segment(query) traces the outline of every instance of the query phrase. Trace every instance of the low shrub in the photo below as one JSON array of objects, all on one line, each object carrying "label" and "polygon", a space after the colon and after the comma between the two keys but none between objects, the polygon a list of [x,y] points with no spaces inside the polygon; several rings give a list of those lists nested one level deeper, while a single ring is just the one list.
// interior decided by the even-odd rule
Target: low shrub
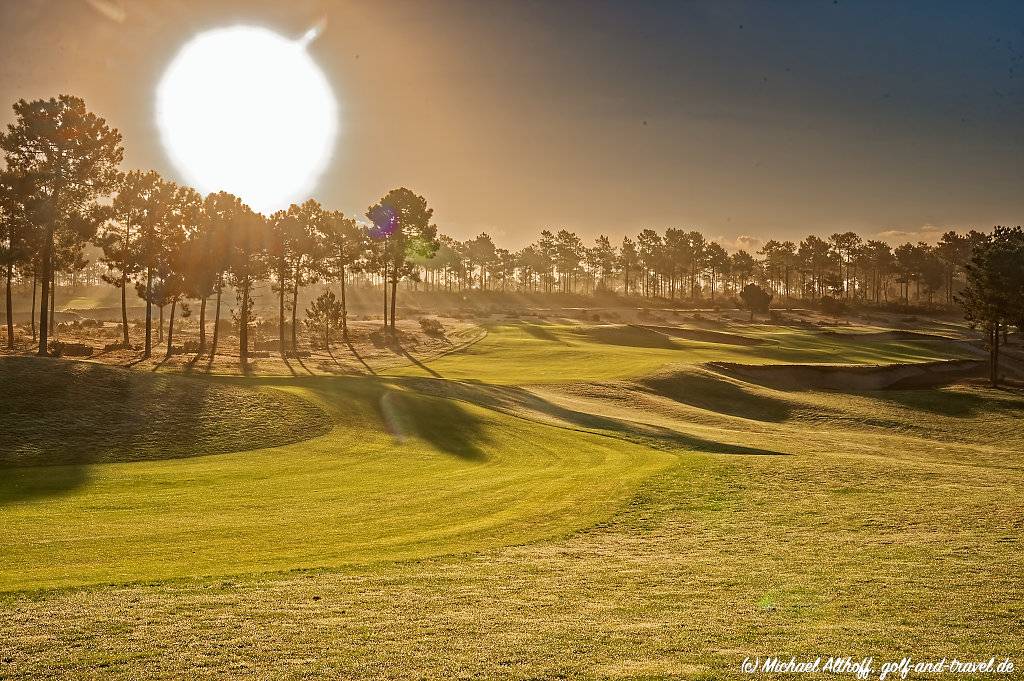
[{"label": "low shrub", "polygon": [[843,300],[827,296],[822,298],[819,305],[822,312],[834,317],[841,315],[847,310],[847,305]]},{"label": "low shrub", "polygon": [[419,319],[419,323],[424,333],[429,336],[436,337],[445,337],[445,330],[443,324],[435,318],[425,317]]},{"label": "low shrub", "polygon": [[87,357],[92,355],[94,350],[91,346],[85,344],[79,343],[56,341],[49,342],[49,352],[52,356],[59,357]]}]

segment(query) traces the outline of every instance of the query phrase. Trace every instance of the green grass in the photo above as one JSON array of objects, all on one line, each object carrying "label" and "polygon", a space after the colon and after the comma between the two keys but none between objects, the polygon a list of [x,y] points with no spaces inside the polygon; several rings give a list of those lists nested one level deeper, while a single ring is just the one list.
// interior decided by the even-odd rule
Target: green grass
[{"label": "green grass", "polygon": [[[126,678],[209,675],[263,677],[736,678],[744,656],[874,655],[877,662],[901,658],[1024,656],[1024,567],[1019,558],[1024,532],[1024,393],[973,386],[852,393],[770,389],[713,373],[699,366],[707,361],[864,363],[923,361],[959,356],[961,346],[939,342],[856,342],[774,327],[742,327],[740,333],[773,342],[751,347],[656,338],[621,327],[504,325],[464,351],[383,378],[219,379],[210,385],[286,392],[325,411],[334,425],[328,434],[285,446],[206,457],[84,466],[82,480],[60,491],[0,505],[4,542],[0,565],[0,677]],[[73,467],[7,468],[0,490],[18,479],[53,479]]]},{"label": "green grass", "polygon": [[94,463],[176,458],[247,450],[285,444],[327,433],[332,423],[326,412],[303,398],[277,390],[246,390],[230,385],[145,372],[134,372],[89,362],[56,361],[29,357],[0,357],[0,384],[11,388],[0,391],[0,467],[65,464],[80,466]]},{"label": "green grass", "polygon": [[420,395],[370,378],[328,378],[278,382],[240,379],[232,385],[263,386],[274,384],[329,411],[335,426],[324,436],[280,447],[191,459],[73,466],[22,467],[7,470],[0,485],[0,515],[7,536],[0,590],[62,586],[365,563],[485,549],[567,533],[610,515],[643,478],[669,463],[668,456],[623,441],[545,426],[451,400]]},{"label": "green grass", "polygon": [[[557,382],[605,380],[640,376],[657,371],[668,364],[698,364],[711,361],[728,361],[750,363],[851,363],[858,364],[926,361],[969,356],[958,345],[937,341],[887,341],[859,343],[852,339],[831,337],[804,330],[756,325],[735,328],[735,334],[763,339],[764,345],[743,346],[683,340],[645,328],[617,325],[539,324],[526,322],[488,326],[488,336],[458,353],[448,355],[429,363],[429,372],[451,380],[472,380],[495,384],[531,384]],[[389,372],[398,375],[427,375],[427,369],[413,365]]]}]

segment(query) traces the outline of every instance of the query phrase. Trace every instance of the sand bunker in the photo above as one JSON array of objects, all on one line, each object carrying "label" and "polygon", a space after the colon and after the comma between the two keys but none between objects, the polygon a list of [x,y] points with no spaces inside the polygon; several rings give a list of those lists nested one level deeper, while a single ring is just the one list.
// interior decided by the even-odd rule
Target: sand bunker
[{"label": "sand bunker", "polygon": [[933,362],[881,365],[754,365],[723,362],[713,362],[706,365],[711,370],[764,386],[785,390],[821,390],[854,391],[925,388],[948,385],[966,379],[984,376],[987,370],[987,362],[979,360],[951,360]]},{"label": "sand bunker", "polygon": [[657,332],[665,335],[692,341],[744,346],[760,345],[769,344],[766,340],[734,334],[700,329],[681,328],[672,326],[631,324],[631,326]]}]

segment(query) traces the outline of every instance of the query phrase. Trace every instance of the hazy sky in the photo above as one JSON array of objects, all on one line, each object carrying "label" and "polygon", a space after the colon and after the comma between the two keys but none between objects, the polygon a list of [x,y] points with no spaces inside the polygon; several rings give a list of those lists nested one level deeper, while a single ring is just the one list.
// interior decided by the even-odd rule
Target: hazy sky
[{"label": "hazy sky", "polygon": [[697,228],[731,246],[741,236],[790,238],[849,229],[899,240],[931,236],[935,230],[1024,223],[1024,2],[695,2],[474,0],[232,2],[164,0],[22,0],[0,3],[0,121],[9,122],[12,101],[74,92],[125,134],[127,167],[151,168],[176,176],[154,131],[154,89],[162,71],[181,45],[202,29],[239,23],[262,25],[297,38],[323,18],[327,26],[309,49],[336,89],[342,127],[332,164],[314,194],[327,206],[358,214],[390,188],[404,185],[428,197],[441,230],[463,239],[486,229],[503,245],[521,246],[545,227],[569,227],[589,237],[671,227]]}]

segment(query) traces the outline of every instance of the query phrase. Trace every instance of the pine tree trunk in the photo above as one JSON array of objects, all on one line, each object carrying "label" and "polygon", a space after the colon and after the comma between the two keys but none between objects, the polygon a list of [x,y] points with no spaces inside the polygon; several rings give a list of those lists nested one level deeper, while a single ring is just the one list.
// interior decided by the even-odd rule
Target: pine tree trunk
[{"label": "pine tree trunk", "polygon": [[172,348],[174,323],[177,299],[173,300],[170,312],[167,337],[167,342],[166,357],[170,357],[172,353]]},{"label": "pine tree trunk", "polygon": [[8,350],[13,351],[14,349],[13,309],[12,300],[12,287],[13,261],[8,262],[6,281],[6,315],[8,343]]},{"label": "pine tree trunk", "polygon": [[391,290],[390,325],[393,335],[395,331],[395,313],[398,279],[394,274],[392,275]]},{"label": "pine tree trunk", "polygon": [[38,355],[45,356],[49,353],[47,347],[49,333],[47,309],[50,296],[49,290],[51,275],[51,253],[53,246],[54,226],[52,222],[48,227],[43,243],[42,266],[42,287],[40,299],[39,322]]},{"label": "pine tree trunk", "polygon": [[32,301],[30,315],[33,342],[37,341],[36,312],[37,284],[38,278],[36,268],[33,267]]},{"label": "pine tree trunk", "polygon": [[161,305],[157,308],[159,309],[158,326],[158,342],[163,342],[164,338],[164,305]]},{"label": "pine tree trunk", "polygon": [[243,367],[247,364],[248,348],[248,304],[249,284],[248,280],[244,280],[242,290],[242,301],[240,315],[240,327],[239,331],[240,345],[240,357]]},{"label": "pine tree trunk", "polygon": [[55,292],[56,286],[55,277],[55,273],[53,273],[50,288],[49,311],[49,325],[51,332],[51,336],[56,337],[55,310]]},{"label": "pine tree trunk", "polygon": [[201,355],[206,350],[205,314],[207,305],[208,297],[202,297],[199,318],[199,339],[197,355]]},{"label": "pine tree trunk", "polygon": [[147,267],[146,295],[146,311],[145,330],[144,357],[150,357],[152,349],[152,304],[151,300],[152,282],[152,267]]},{"label": "pine tree trunk", "polygon": [[388,292],[387,269],[386,263],[384,267],[384,272],[382,276],[383,296],[383,323],[386,334],[388,330]]},{"label": "pine tree trunk", "polygon": [[128,324],[126,297],[127,276],[123,274],[121,281],[121,300],[122,322],[122,344],[127,347],[129,345]]},{"label": "pine tree trunk", "polygon": [[217,295],[215,309],[215,320],[210,357],[212,361],[216,355],[219,337],[219,326],[221,305],[221,301],[223,286],[223,273],[219,273],[218,278]]},{"label": "pine tree trunk", "polygon": [[[279,352],[283,358],[285,355],[285,340],[284,325],[285,321],[284,317],[285,305],[285,285],[284,276],[280,276],[279,282]],[[283,272],[283,267],[279,272]]]},{"label": "pine tree trunk", "polygon": [[291,319],[291,352],[298,353],[297,334],[297,310],[299,290],[299,281],[297,273],[293,290],[292,310]]},{"label": "pine tree trunk", "polygon": [[342,265],[340,274],[341,288],[342,323],[343,338],[348,339],[347,318],[346,289],[346,273],[344,265]]}]

